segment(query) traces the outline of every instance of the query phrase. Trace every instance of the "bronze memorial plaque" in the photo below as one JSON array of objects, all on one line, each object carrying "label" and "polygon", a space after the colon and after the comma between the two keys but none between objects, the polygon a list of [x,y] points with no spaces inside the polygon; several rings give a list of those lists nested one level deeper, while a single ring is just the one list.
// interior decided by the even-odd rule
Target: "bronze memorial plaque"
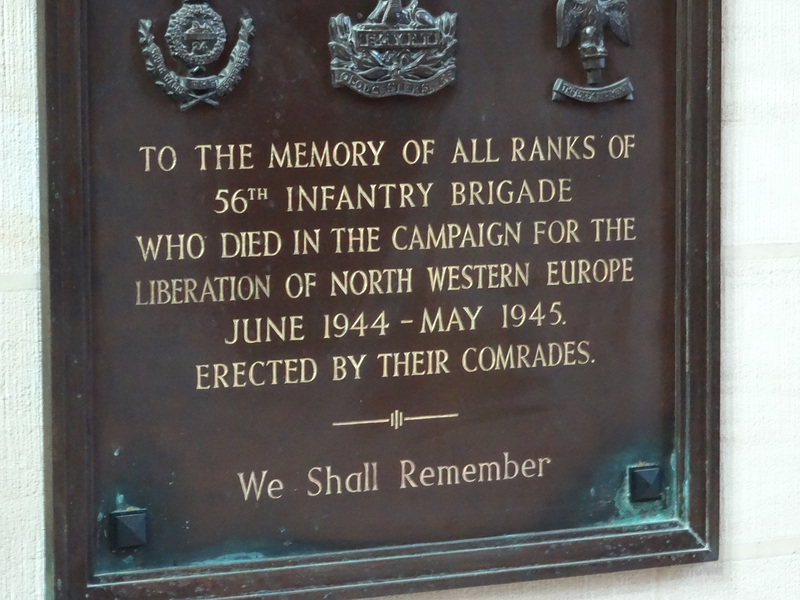
[{"label": "bronze memorial plaque", "polygon": [[52,587],[57,599],[353,598],[709,560],[717,557],[719,238],[719,0],[138,0],[44,0],[43,63],[45,73],[47,262],[46,322]]}]

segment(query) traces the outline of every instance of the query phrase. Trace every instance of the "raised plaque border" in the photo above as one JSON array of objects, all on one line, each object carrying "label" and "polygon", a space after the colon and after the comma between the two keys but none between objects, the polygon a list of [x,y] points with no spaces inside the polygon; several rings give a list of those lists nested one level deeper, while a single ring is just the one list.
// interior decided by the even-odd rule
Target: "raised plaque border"
[{"label": "raised plaque border", "polygon": [[93,483],[90,447],[92,437],[90,336],[91,300],[89,209],[91,197],[86,174],[87,131],[85,104],[87,93],[86,0],[40,0],[40,100],[42,145],[43,297],[47,553],[48,596],[60,600],[169,600],[177,598],[355,598],[587,574],[715,560],[718,555],[719,486],[720,144],[720,0],[676,0],[677,22],[676,240],[677,288],[675,323],[676,474],[680,518],[641,525],[593,528],[332,553],[221,566],[181,568],[96,577],[91,573],[92,515],[89,500]]}]

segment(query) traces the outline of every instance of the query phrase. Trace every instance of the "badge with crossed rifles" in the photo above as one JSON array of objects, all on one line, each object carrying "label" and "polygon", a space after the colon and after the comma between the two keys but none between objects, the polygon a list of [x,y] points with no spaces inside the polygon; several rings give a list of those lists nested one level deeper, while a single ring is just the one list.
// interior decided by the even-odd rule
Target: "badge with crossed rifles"
[{"label": "badge with crossed rifles", "polygon": [[189,0],[184,0],[183,6],[170,16],[166,37],[171,56],[185,64],[188,71],[187,75],[180,75],[167,67],[161,50],[155,41],[150,20],[142,19],[139,23],[139,39],[146,67],[158,87],[180,104],[180,109],[184,111],[202,103],[216,107],[222,97],[231,92],[238,82],[249,61],[250,39],[254,31],[251,18],[241,18],[237,43],[231,53],[226,67],[217,75],[206,75],[206,67],[221,57],[226,41],[226,32],[222,17],[206,3]]},{"label": "badge with crossed rifles", "polygon": [[558,101],[568,97],[581,102],[602,103],[620,99],[633,100],[633,85],[628,77],[609,85],[603,85],[603,73],[608,55],[604,38],[605,27],[609,28],[616,38],[628,47],[631,43],[628,0],[559,0],[557,6],[558,48],[565,48],[580,30],[580,53],[587,79],[587,86],[573,84],[559,78],[553,87],[553,100]]}]

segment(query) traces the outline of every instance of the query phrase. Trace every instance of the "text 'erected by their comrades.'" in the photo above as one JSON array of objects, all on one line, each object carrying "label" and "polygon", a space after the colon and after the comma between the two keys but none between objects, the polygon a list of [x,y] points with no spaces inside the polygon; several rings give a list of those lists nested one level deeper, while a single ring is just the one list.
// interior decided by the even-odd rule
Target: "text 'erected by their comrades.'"
[{"label": "text 'erected by their comrades.'", "polygon": [[[152,145],[138,148],[143,173],[167,177],[191,174],[252,172],[264,180],[259,186],[211,188],[202,205],[219,224],[218,230],[165,231],[131,236],[130,250],[142,266],[130,289],[137,310],[168,310],[179,305],[243,305],[241,315],[226,320],[219,337],[219,361],[192,365],[187,380],[195,391],[219,391],[329,381],[435,376],[563,367],[579,368],[599,361],[591,341],[577,334],[562,340],[557,331],[583,309],[571,299],[577,289],[632,285],[636,276],[637,216],[599,213],[590,205],[580,165],[588,161],[626,162],[636,155],[635,134],[593,135],[436,140],[432,139],[283,142],[265,145],[201,143],[186,148]],[[334,343],[348,341],[347,355],[303,356],[291,350],[302,342]],[[406,181],[375,181],[386,164],[408,166]],[[418,347],[391,347],[394,331],[415,335]],[[382,352],[359,351],[359,339],[384,339],[388,347]],[[330,212],[332,225],[303,227],[303,217]],[[270,347],[261,359],[240,360],[237,348]],[[424,177],[432,166],[447,167],[452,174],[470,173],[470,177]],[[416,308],[398,310],[394,299],[418,296],[426,300],[402,305]],[[328,257],[349,257],[348,268],[331,268]],[[525,301],[510,301],[509,293],[523,289]],[[304,174],[312,169],[319,172],[312,185]],[[496,163],[517,168],[490,170]],[[265,264],[281,264],[288,268],[265,268]],[[547,219],[536,207],[548,207]],[[426,260],[403,260],[411,254]],[[330,183],[318,183],[330,172]],[[352,300],[345,311],[340,300]]]}]

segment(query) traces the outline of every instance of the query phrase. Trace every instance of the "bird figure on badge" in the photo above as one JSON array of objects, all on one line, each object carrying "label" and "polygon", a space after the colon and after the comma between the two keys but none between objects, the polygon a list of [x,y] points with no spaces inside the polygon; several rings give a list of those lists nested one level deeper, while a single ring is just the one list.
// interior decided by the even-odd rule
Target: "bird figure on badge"
[{"label": "bird figure on badge", "polygon": [[431,27],[435,25],[435,20],[431,14],[427,11],[418,7],[418,0],[412,0],[408,6],[404,7],[401,0],[380,0],[377,5],[368,18],[368,22],[384,24],[388,26],[419,25]]},{"label": "bird figure on badge", "polygon": [[557,6],[558,48],[566,47],[580,29],[580,53],[590,86],[598,86],[602,84],[602,75],[608,54],[604,40],[604,31],[607,26],[624,45],[631,45],[630,25],[628,0],[559,0]]}]

